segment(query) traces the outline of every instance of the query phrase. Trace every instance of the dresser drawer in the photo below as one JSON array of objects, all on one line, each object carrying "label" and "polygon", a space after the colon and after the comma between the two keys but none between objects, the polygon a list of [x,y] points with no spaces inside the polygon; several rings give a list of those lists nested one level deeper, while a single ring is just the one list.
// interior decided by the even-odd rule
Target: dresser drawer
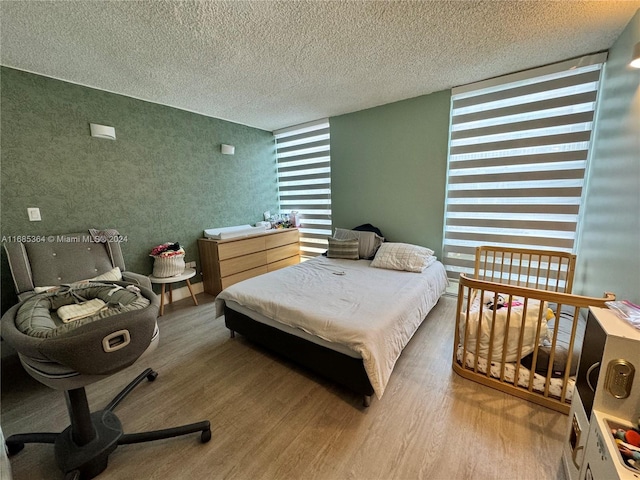
[{"label": "dresser drawer", "polygon": [[284,231],[269,235],[265,237],[266,243],[266,249],[270,249],[278,247],[284,245],[293,243],[297,243],[299,239],[299,234],[298,230],[293,230],[289,231]]},{"label": "dresser drawer", "polygon": [[293,244],[285,245],[280,247],[274,248],[266,251],[267,257],[267,263],[272,263],[299,254],[299,246],[298,242]]},{"label": "dresser drawer", "polygon": [[235,241],[220,243],[218,245],[218,258],[220,261],[260,251],[265,249],[265,237],[249,238]]},{"label": "dresser drawer", "polygon": [[277,270],[282,268],[300,263],[299,259],[300,259],[299,255],[294,255],[296,256],[291,257],[275,262],[268,264],[267,267],[269,272]]},{"label": "dresser drawer", "polygon": [[222,290],[234,284],[239,282],[262,274],[267,273],[267,266],[263,264],[263,266],[242,272],[221,279]]},{"label": "dresser drawer", "polygon": [[267,253],[264,251],[227,259],[220,262],[220,277],[226,277],[241,272],[265,265],[267,262]]}]

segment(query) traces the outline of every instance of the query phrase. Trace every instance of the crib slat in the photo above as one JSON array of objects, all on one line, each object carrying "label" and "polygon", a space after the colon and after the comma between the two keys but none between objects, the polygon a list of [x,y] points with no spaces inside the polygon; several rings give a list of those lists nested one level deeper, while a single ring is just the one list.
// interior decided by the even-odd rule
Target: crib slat
[{"label": "crib slat", "polygon": [[[533,388],[536,371],[537,358],[539,349],[539,342],[542,325],[543,311],[545,307],[545,302],[540,301],[538,309],[537,324],[536,330],[534,352],[532,364],[530,368],[529,381],[529,385],[528,390],[533,393]],[[548,398],[548,386],[550,377],[548,372],[547,380],[545,382],[547,389],[545,389],[544,396]]]},{"label": "crib slat", "polygon": [[[569,263],[569,259],[566,259],[566,270],[564,270],[565,259],[560,256],[559,262],[558,279],[556,291],[561,291],[561,288],[566,291],[567,279],[568,271],[570,267]],[[562,281],[563,285],[562,287],[560,286]]]},{"label": "crib slat", "polygon": [[[496,280],[500,283],[504,283],[504,277],[505,257],[505,252],[503,251],[504,252],[500,252],[501,256],[501,260],[499,266],[499,273],[498,280]],[[506,283],[510,283],[508,281]]]},{"label": "crib slat", "polygon": [[[484,299],[484,294],[485,290],[481,289],[479,292],[480,297],[478,316],[478,320],[476,330],[476,339],[474,363],[474,372],[478,374],[479,368],[479,357],[478,353],[480,350],[481,331],[483,315],[483,308],[484,304],[482,300]],[[470,317],[468,315],[467,319]]]},{"label": "crib slat", "polygon": [[565,401],[569,379],[571,367],[572,353],[574,349],[575,343],[575,339],[577,331],[578,324],[580,319],[580,315],[581,309],[579,306],[574,306],[572,328],[570,341],[568,349],[568,358],[563,379],[564,380],[561,393],[561,401]]},{"label": "crib slat", "polygon": [[[491,325],[489,335],[489,346],[487,356],[487,361],[486,376],[489,377],[491,376],[491,361],[493,357],[493,350],[495,334],[495,327],[498,308],[497,309],[498,299],[499,295],[497,291],[494,292],[493,305],[493,309]],[[484,301],[484,297],[483,295],[481,302],[482,304]],[[481,315],[480,320],[484,319]],[[478,348],[475,352],[479,352]],[[478,323],[482,323],[481,321]]]},{"label": "crib slat", "polygon": [[513,262],[514,252],[510,252],[509,265],[507,281],[506,283],[511,284],[512,282],[512,278]]},{"label": "crib slat", "polygon": [[552,343],[549,356],[548,363],[545,386],[544,395],[547,396],[549,395],[549,391],[550,381],[552,375],[555,358],[555,353],[557,344],[557,340],[558,334],[561,328],[560,321],[561,323],[561,318],[562,304],[558,303],[556,308],[555,317],[555,321],[554,330],[552,338]]},{"label": "crib slat", "polygon": [[467,344],[468,346],[469,329],[470,307],[473,300],[473,295],[477,294],[477,290],[469,290],[468,293],[466,311],[465,323],[464,332],[463,346],[462,357],[462,364],[463,368],[466,368]]},{"label": "crib slat", "polygon": [[507,311],[505,322],[505,332],[503,344],[501,361],[500,376],[500,381],[503,382],[505,381],[506,359],[509,336],[511,317],[512,305],[513,299],[513,295],[509,295]]},{"label": "crib slat", "polygon": [[545,290],[549,290],[549,284],[551,277],[551,271],[552,261],[553,257],[550,255],[547,256],[548,261],[547,266],[547,271],[545,277]]},{"label": "crib slat", "polygon": [[[526,319],[526,315],[523,313],[520,324],[520,330],[517,350],[518,354],[518,358],[516,362],[514,378],[514,387],[518,388],[519,379],[519,375],[521,363],[521,355],[522,351]],[[527,312],[529,298],[525,296],[523,304],[523,312]]]},{"label": "crib slat", "polygon": [[464,366],[464,340],[462,347],[458,343],[461,338],[461,316],[462,308],[465,296],[464,293],[468,288],[461,282],[459,282],[458,289],[458,293],[456,315],[454,333],[454,346],[452,354],[452,365],[455,365],[457,362],[457,355],[460,348],[461,347],[463,348],[463,355],[461,364]]}]

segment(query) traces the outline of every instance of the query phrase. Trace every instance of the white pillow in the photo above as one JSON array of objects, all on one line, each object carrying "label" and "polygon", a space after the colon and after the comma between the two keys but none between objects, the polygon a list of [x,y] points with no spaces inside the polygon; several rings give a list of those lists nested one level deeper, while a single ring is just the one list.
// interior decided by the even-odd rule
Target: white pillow
[{"label": "white pillow", "polygon": [[437,261],[437,257],[434,255],[430,255],[432,256],[427,257],[425,264],[425,268],[427,268],[429,267]]},{"label": "white pillow", "polygon": [[386,242],[381,245],[374,259],[371,264],[372,267],[406,271],[413,272],[422,272],[428,265],[429,258],[433,255],[434,251],[428,248],[410,244],[402,243]]}]

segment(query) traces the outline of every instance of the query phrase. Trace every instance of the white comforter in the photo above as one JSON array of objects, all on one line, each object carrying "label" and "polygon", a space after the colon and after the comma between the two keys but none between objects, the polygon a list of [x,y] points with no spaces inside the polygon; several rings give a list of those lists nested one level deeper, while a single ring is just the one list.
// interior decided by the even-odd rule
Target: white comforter
[{"label": "white comforter", "polygon": [[448,282],[444,266],[438,261],[420,273],[415,273],[370,267],[370,260],[337,260],[320,256],[300,264],[256,277],[231,286],[220,293],[216,299],[216,317],[223,315],[225,300],[232,301],[286,325],[297,328],[328,341],[344,345],[360,354],[370,381],[378,398],[382,396],[397,359],[427,314],[445,291]]}]

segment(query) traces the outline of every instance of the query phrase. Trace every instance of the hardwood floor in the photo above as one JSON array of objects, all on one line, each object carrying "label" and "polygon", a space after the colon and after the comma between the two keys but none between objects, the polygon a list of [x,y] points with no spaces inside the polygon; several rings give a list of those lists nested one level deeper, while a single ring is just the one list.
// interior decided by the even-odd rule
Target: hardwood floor
[{"label": "hardwood floor", "polygon": [[[211,420],[213,439],[207,444],[200,444],[198,434],[143,444],[120,446],[110,457],[108,469],[97,478],[102,480],[155,479],[461,479],[564,479],[560,453],[568,425],[568,417],[459,377],[451,369],[453,323],[456,300],[451,297],[443,297],[402,353],[382,400],[374,398],[369,408],[362,408],[360,396],[312,374],[252,344],[239,335],[232,340],[222,321],[213,319],[213,297],[202,293],[196,308],[189,298],[167,306],[159,322],[161,334],[160,345],[151,355],[112,377],[86,387],[92,410],[102,408],[114,394],[148,365],[160,373],[155,383],[143,382],[116,410],[126,432],[156,429],[207,419]],[[63,430],[68,422],[63,394],[45,387],[29,377],[18,364],[9,360],[2,364],[1,422],[5,437],[18,432]],[[31,444],[11,459],[14,480],[63,479],[55,463],[52,446]]]}]

